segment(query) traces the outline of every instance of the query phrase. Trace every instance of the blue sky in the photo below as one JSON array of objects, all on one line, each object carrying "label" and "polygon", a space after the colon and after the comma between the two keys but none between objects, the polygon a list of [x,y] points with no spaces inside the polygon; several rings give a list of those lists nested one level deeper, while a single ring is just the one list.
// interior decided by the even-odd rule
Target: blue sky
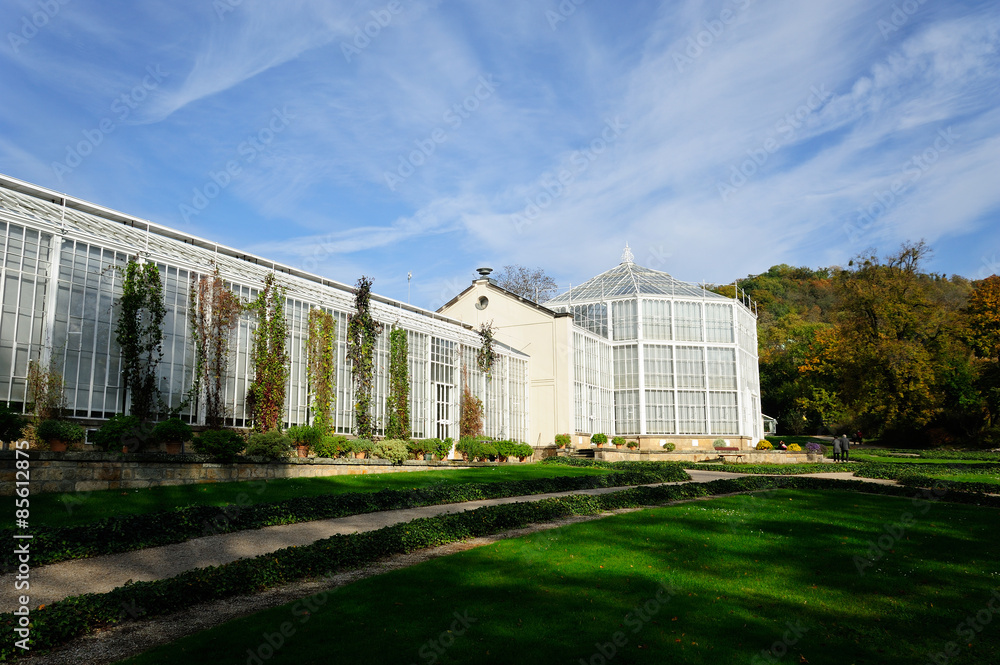
[{"label": "blue sky", "polygon": [[889,252],[906,240],[926,239],[934,251],[926,269],[975,278],[1000,271],[1000,7],[994,1],[746,0],[667,2],[591,0],[338,2],[327,0],[170,0],[133,3],[86,0],[9,0],[0,7],[0,172],[346,282],[370,275],[378,293],[406,300],[408,271],[413,273],[411,303],[435,309],[469,283],[477,266],[515,263],[542,267],[566,288],[617,264],[627,241],[639,263],[685,280],[724,283],[780,263],[815,267],[841,264],[870,247]]}]

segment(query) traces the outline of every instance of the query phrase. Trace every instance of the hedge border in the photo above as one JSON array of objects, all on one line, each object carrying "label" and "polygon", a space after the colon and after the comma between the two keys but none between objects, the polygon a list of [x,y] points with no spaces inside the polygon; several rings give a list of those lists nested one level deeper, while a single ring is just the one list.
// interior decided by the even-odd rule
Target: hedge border
[{"label": "hedge border", "polygon": [[[471,511],[419,519],[365,533],[332,536],[307,546],[289,548],[220,566],[191,570],[169,579],[128,584],[103,594],[87,594],[58,601],[31,612],[31,653],[36,653],[59,646],[96,629],[183,610],[202,603],[256,592],[300,579],[351,569],[382,557],[498,533],[577,515],[591,515],[619,509],[658,506],[678,500],[742,492],[777,489],[840,490],[909,498],[917,505],[940,501],[1000,508],[1000,498],[966,493],[951,493],[943,487],[914,494],[909,488],[848,480],[802,477],[779,478],[756,476],[712,481],[708,483],[637,487],[600,495],[574,495],[529,502],[488,506]],[[10,640],[0,645],[0,660],[16,659],[23,654]],[[13,634],[16,617],[11,613],[0,614],[0,625],[5,633]]]},{"label": "hedge border", "polygon": [[[264,527],[416,507],[527,495],[692,480],[677,463],[659,462],[604,475],[572,476],[486,483],[469,483],[408,490],[386,490],[295,498],[279,502],[221,506],[189,506],[172,511],[110,517],[86,524],[60,527],[35,527],[32,544],[33,565],[38,566],[64,561],[118,553],[182,542],[195,538]],[[16,567],[17,559],[12,547],[0,552],[0,571],[9,572]],[[8,540],[15,531],[8,529],[0,532]]]}]

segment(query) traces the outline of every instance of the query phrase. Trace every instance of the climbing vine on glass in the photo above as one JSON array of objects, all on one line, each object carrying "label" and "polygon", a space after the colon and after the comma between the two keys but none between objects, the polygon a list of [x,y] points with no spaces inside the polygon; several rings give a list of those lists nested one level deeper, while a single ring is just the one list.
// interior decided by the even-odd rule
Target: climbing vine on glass
[{"label": "climbing vine on glass", "polygon": [[122,293],[119,303],[119,315],[116,327],[116,340],[121,350],[122,376],[126,391],[131,400],[130,413],[144,422],[152,416],[159,400],[156,370],[162,358],[163,323],[166,313],[159,271],[154,263],[132,257],[124,267],[115,269],[122,277]]},{"label": "climbing vine on glass", "polygon": [[371,439],[375,434],[375,425],[372,413],[372,401],[374,370],[374,354],[378,336],[382,331],[383,326],[372,318],[370,310],[371,280],[364,275],[357,281],[355,293],[355,313],[350,316],[348,321],[347,358],[351,366],[354,387],[356,434],[363,439]]},{"label": "climbing vine on glass", "polygon": [[462,367],[462,392],[460,400],[460,437],[477,437],[482,435],[484,428],[484,409],[482,400],[473,393],[468,381],[466,367]]},{"label": "climbing vine on glass", "polygon": [[313,425],[321,429],[324,433],[330,431],[333,424],[332,413],[335,399],[336,321],[331,313],[315,308],[309,311],[308,319],[307,356],[307,371],[309,384],[312,395]]},{"label": "climbing vine on glass", "polygon": [[492,319],[491,321],[481,324],[478,330],[481,339],[481,343],[480,347],[477,351],[477,363],[480,369],[487,378],[492,378],[492,370],[497,359],[497,354],[494,347],[494,335],[496,330],[492,324]]},{"label": "climbing vine on glass", "polygon": [[190,395],[195,399],[199,398],[200,389],[204,386],[205,424],[212,429],[218,429],[223,427],[227,413],[224,392],[228,377],[228,366],[232,337],[242,311],[242,305],[238,297],[226,287],[216,268],[212,277],[192,275],[191,286],[189,316],[195,351],[195,365],[194,380]]},{"label": "climbing vine on glass", "polygon": [[284,310],[285,290],[276,284],[274,273],[266,275],[263,289],[247,308],[256,313],[256,327],[253,334],[252,349],[252,360],[255,372],[250,391],[255,431],[266,432],[280,429],[286,396],[289,361],[286,346],[288,331]]},{"label": "climbing vine on glass", "polygon": [[408,344],[407,331],[396,326],[389,332],[389,391],[386,407],[386,420],[385,436],[389,439],[408,439],[410,435]]}]

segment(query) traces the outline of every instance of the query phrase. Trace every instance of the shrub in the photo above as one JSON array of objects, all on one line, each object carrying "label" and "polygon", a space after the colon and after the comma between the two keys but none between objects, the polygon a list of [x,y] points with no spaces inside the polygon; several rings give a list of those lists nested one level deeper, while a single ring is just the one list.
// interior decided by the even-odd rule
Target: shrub
[{"label": "shrub", "polygon": [[440,460],[446,460],[454,444],[452,438],[449,437],[443,440],[435,438],[429,440],[432,444],[431,452]]},{"label": "shrub", "polygon": [[294,425],[287,429],[286,434],[292,443],[297,446],[302,445],[313,448],[323,439],[323,432],[321,428],[315,426],[303,425]]},{"label": "shrub", "polygon": [[668,442],[664,444],[663,443],[663,448],[668,452],[673,452],[676,448],[676,444],[672,442]]},{"label": "shrub", "polygon": [[288,436],[278,430],[273,430],[266,432],[252,434],[246,443],[246,455],[257,456],[272,460],[279,460],[287,457],[291,451],[291,441]]},{"label": "shrub", "polygon": [[478,439],[471,437],[462,437],[455,447],[456,451],[462,453],[467,457],[469,461],[487,461],[490,456],[494,456],[498,454],[497,448],[493,442]]},{"label": "shrub", "polygon": [[826,451],[824,446],[818,443],[812,442],[806,444],[806,451],[810,453],[817,454],[825,454]]},{"label": "shrub", "polygon": [[407,449],[412,457],[413,459],[422,460],[425,454],[431,451],[431,444],[430,440],[424,439],[415,439],[417,440],[412,440],[407,443]]},{"label": "shrub", "polygon": [[571,442],[571,438],[569,434],[557,434],[555,437],[555,444],[559,447],[569,447]]},{"label": "shrub", "polygon": [[762,440],[756,444],[756,450],[762,451],[769,450],[773,449],[772,443]]},{"label": "shrub", "polygon": [[71,444],[85,440],[86,432],[84,428],[77,424],[72,422],[54,419],[41,421],[37,429],[37,437],[45,441],[61,440]]},{"label": "shrub", "polygon": [[713,441],[713,446],[714,448],[718,448],[727,447],[727,443],[724,439],[718,438]]},{"label": "shrub", "polygon": [[158,442],[182,443],[191,440],[192,431],[189,425],[178,418],[173,418],[157,423],[152,430],[153,439]]},{"label": "shrub", "polygon": [[787,449],[788,451],[797,452],[801,451],[802,449],[800,445],[795,443],[793,443],[789,445]]},{"label": "shrub", "polygon": [[602,444],[607,443],[608,439],[607,435],[603,433],[595,433],[591,438],[591,442],[598,445]]},{"label": "shrub", "polygon": [[0,403],[0,441],[7,442],[12,442],[20,439],[21,435],[21,431],[25,424],[24,418],[19,414],[14,411],[10,410],[6,403]]},{"label": "shrub", "polygon": [[611,439],[613,445],[617,446],[621,446],[625,444],[626,443],[624,437],[618,436],[616,436]]},{"label": "shrub", "polygon": [[406,441],[401,439],[387,439],[373,444],[371,451],[371,456],[375,458],[390,460],[395,464],[400,464],[405,460],[409,458],[409,452]]},{"label": "shrub", "polygon": [[209,455],[223,462],[230,462],[245,449],[246,443],[238,433],[232,430],[224,429],[220,430],[206,430],[192,440],[192,446],[196,452]]},{"label": "shrub", "polygon": [[374,445],[372,441],[367,439],[357,439],[349,443],[351,447],[351,452],[356,453],[364,453],[364,457],[371,457]]},{"label": "shrub", "polygon": [[639,442],[635,440],[627,440],[626,442],[626,446],[630,449],[635,449],[639,447]]},{"label": "shrub", "polygon": [[317,457],[330,458],[343,457],[351,452],[351,444],[345,436],[341,435],[330,435],[321,437],[317,443],[311,447]]},{"label": "shrub", "polygon": [[530,445],[508,440],[495,442],[496,455],[506,458],[518,458],[518,459],[531,457],[534,453],[534,449]]},{"label": "shrub", "polygon": [[139,417],[122,414],[116,414],[102,425],[92,436],[92,442],[99,450],[120,450],[123,446],[148,439],[152,434],[149,423],[140,423]]}]

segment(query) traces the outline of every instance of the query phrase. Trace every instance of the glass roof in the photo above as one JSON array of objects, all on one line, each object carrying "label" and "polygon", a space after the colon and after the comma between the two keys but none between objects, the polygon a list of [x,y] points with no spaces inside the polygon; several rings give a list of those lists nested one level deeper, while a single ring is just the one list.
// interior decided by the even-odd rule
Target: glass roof
[{"label": "glass roof", "polygon": [[661,296],[685,298],[731,300],[726,297],[707,290],[699,285],[683,282],[664,272],[654,270],[637,265],[633,262],[631,252],[627,246],[621,264],[591,279],[544,303],[547,308],[633,296]]}]

